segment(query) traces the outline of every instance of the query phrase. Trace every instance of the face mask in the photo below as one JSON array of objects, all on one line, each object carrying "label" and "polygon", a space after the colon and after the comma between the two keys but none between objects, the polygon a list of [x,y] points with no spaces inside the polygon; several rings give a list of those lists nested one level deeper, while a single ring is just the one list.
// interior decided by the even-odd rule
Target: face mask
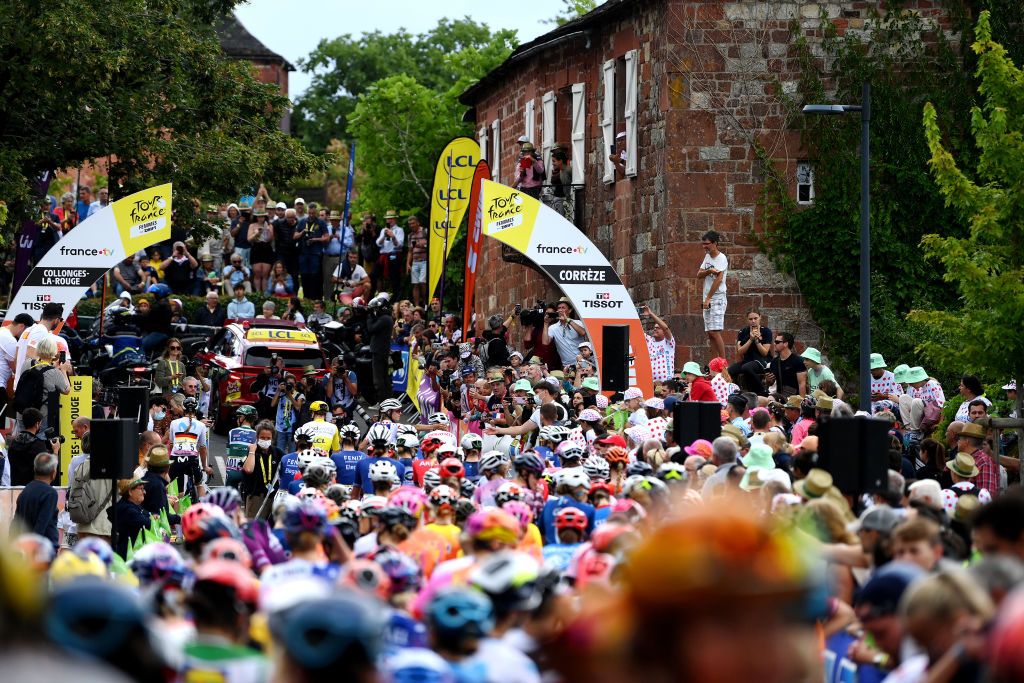
[{"label": "face mask", "polygon": [[166,411],[159,411],[153,415],[154,422],[155,421],[160,421],[164,419],[166,415]]},{"label": "face mask", "polygon": [[269,449],[271,445],[272,441],[270,440],[257,440],[257,446],[262,449]]}]

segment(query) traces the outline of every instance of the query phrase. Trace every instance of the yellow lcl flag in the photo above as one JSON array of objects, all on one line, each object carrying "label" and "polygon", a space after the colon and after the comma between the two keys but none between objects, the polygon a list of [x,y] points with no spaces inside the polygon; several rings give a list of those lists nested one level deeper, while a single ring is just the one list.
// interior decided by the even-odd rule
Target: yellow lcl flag
[{"label": "yellow lcl flag", "polygon": [[433,298],[442,274],[445,260],[453,247],[463,218],[468,208],[471,187],[476,165],[480,157],[480,148],[476,141],[467,137],[457,137],[450,141],[439,157],[436,167],[431,201],[430,216],[428,285],[429,297]]}]

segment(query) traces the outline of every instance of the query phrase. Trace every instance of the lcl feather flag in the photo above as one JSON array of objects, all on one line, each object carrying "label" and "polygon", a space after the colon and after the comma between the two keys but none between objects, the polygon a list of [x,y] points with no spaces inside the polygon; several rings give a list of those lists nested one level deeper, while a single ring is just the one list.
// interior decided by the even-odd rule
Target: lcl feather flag
[{"label": "lcl feather flag", "polygon": [[[428,296],[432,299],[442,279],[445,262],[454,245],[462,219],[469,205],[469,195],[475,168],[480,157],[480,148],[475,140],[464,136],[455,138],[446,145],[437,162],[431,200],[429,241]],[[443,283],[440,291],[443,296]]]}]

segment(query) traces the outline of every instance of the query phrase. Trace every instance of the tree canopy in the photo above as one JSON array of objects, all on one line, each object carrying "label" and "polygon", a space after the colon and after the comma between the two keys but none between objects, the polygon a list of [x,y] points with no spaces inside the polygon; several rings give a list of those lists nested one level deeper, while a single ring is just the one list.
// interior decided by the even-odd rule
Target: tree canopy
[{"label": "tree canopy", "polygon": [[26,214],[32,181],[45,171],[76,167],[90,160],[110,157],[109,183],[112,200],[156,183],[171,181],[175,184],[176,213],[186,224],[193,215],[191,198],[236,196],[240,190],[311,173],[322,163],[278,127],[289,101],[274,86],[258,83],[248,63],[225,59],[213,27],[216,20],[232,9],[239,0],[108,0],[103,3],[73,3],[67,0],[8,0],[0,5],[0,197],[9,201],[12,219]]},{"label": "tree canopy", "polygon": [[944,143],[935,105],[929,102],[924,107],[924,129],[931,155],[929,164],[946,204],[960,214],[970,227],[967,236],[927,234],[922,241],[926,256],[943,264],[943,278],[956,287],[960,306],[954,310],[917,310],[910,317],[924,325],[929,332],[918,348],[936,363],[988,377],[1004,377],[1009,370],[1020,384],[1024,378],[1024,190],[1024,73],[1010,58],[1005,48],[993,40],[990,13],[980,14],[972,49],[977,56],[980,102],[971,112],[971,128],[979,155],[975,161],[962,169]]}]

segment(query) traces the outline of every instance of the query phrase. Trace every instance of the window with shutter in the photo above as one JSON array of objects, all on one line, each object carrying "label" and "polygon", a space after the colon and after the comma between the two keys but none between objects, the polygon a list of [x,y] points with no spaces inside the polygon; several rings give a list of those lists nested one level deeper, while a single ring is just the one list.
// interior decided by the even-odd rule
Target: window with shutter
[{"label": "window with shutter", "polygon": [[501,182],[500,169],[501,160],[500,151],[500,119],[495,119],[491,125],[492,142],[491,159],[492,180],[496,182]]},{"label": "window with shutter", "polygon": [[529,142],[536,144],[535,129],[536,131],[535,120],[535,101],[532,99],[526,102],[524,113],[524,135]]},{"label": "window with shutter", "polygon": [[603,145],[602,154],[604,172],[602,180],[607,184],[615,181],[615,165],[609,156],[615,153],[615,137],[614,124],[615,102],[615,59],[604,62],[603,68],[603,91],[601,124]]},{"label": "window with shutter", "polygon": [[586,152],[585,148],[586,134],[586,116],[585,83],[577,83],[572,86],[572,127],[571,132],[572,152],[571,167],[573,185],[582,185],[585,181]]},{"label": "window with shutter", "polygon": [[625,54],[625,90],[624,113],[626,132],[626,151],[625,174],[629,176],[636,176],[638,164],[638,131],[637,112],[638,90],[638,50],[631,50]]},{"label": "window with shutter", "polygon": [[552,90],[543,95],[542,100],[541,125],[541,149],[544,165],[549,178],[551,177],[551,153],[554,146],[555,136],[555,115],[556,95]]},{"label": "window with shutter", "polygon": [[488,147],[489,139],[489,134],[488,127],[485,125],[478,130],[478,140],[480,148],[481,159],[487,162],[489,151]]}]

